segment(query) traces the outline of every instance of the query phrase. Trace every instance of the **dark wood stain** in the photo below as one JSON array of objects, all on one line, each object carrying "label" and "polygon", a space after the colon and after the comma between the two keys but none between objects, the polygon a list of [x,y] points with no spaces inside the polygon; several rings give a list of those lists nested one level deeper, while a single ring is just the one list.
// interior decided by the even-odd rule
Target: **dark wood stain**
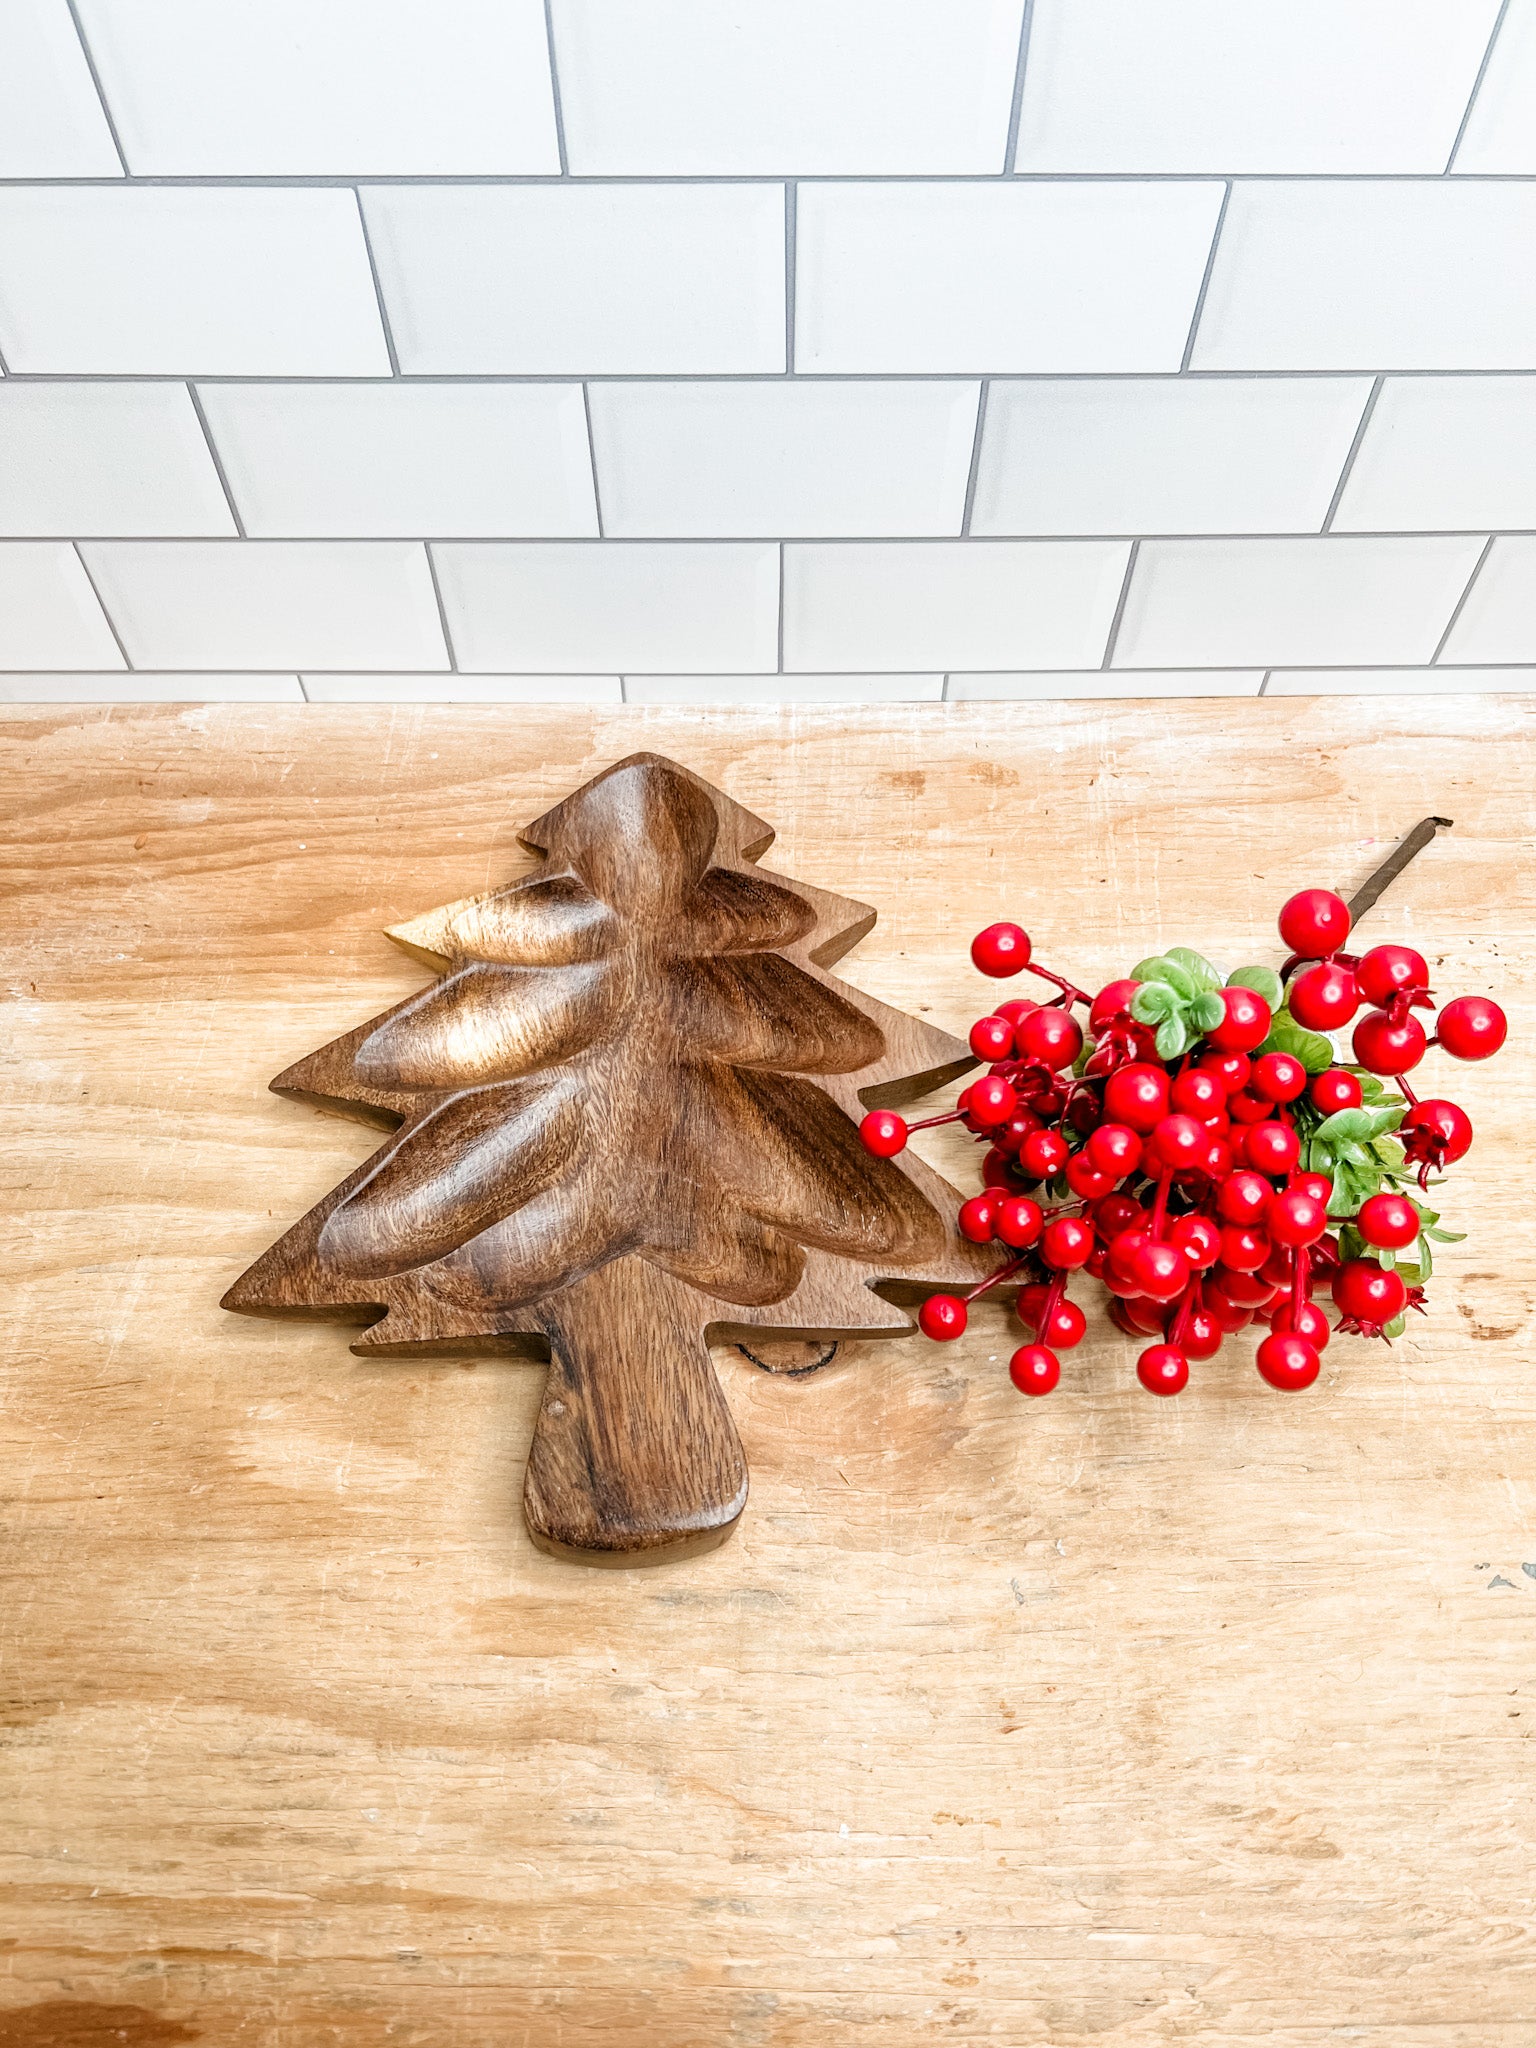
[{"label": "dark wood stain", "polygon": [[40,2004],[0,2011],[0,2048],[168,2048],[204,2038],[200,2030],[138,2005],[52,2000]]}]

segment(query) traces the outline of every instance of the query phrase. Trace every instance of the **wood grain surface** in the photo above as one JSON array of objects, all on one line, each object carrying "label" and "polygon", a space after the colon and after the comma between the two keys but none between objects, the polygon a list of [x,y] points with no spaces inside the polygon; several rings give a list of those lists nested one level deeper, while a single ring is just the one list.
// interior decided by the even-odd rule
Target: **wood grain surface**
[{"label": "wood grain surface", "polygon": [[[110,707],[3,714],[5,1344],[0,1349],[0,2048],[386,2048],[806,2048],[1008,2043],[1024,2048],[1528,2048],[1536,2038],[1536,1269],[1530,1238],[1536,952],[1530,699],[1418,698],[711,713],[468,708]],[[1393,1348],[1336,1340],[1310,1394],[1268,1392],[1238,1340],[1174,1402],[1147,1398],[1102,1314],[1044,1402],[1011,1392],[1005,1311],[981,1309],[962,1343],[855,1342],[807,1377],[768,1374],[727,1348],[715,1362],[753,1473],[753,1509],[724,1549],[643,1574],[580,1572],[532,1547],[516,1505],[545,1370],[504,1360],[353,1358],[334,1327],[229,1317],[218,1297],[292,1216],[361,1164],[377,1134],[266,1092],[274,1071],[425,984],[380,929],[526,873],[517,828],[605,765],[643,746],[681,760],[777,826],[776,868],[880,906],[881,924],[840,971],[872,995],[955,1031],[986,999],[964,945],[981,922],[1017,916],[1045,958],[1090,983],[1168,943],[1196,943],[1222,963],[1277,957],[1274,909],[1298,885],[1356,886],[1409,825],[1431,812],[1456,820],[1371,913],[1365,933],[1420,945],[1442,990],[1493,993],[1512,1019],[1506,1054],[1453,1075],[1480,1139],[1453,1179],[1430,1316]],[[926,1156],[959,1179],[971,1155],[947,1132]]]}]

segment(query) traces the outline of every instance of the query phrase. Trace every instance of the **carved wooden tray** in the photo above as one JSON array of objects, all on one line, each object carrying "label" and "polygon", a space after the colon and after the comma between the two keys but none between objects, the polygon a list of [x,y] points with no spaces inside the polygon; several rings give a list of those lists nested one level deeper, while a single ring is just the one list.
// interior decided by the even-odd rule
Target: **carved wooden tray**
[{"label": "carved wooden tray", "polygon": [[353,1351],[374,1357],[507,1349],[549,1358],[550,1369],[528,1460],[524,1504],[531,1536],[545,1550],[591,1563],[650,1564],[708,1549],[728,1536],[747,1500],[747,1465],[707,1349],[710,1338],[910,1334],[910,1318],[874,1286],[905,1294],[980,1278],[993,1260],[953,1232],[956,1192],[908,1152],[898,1163],[870,1157],[856,1136],[861,1107],[906,1101],[975,1064],[965,1043],[872,999],[825,972],[874,925],[874,910],[759,869],[773,830],[682,766],[637,753],[594,779],[520,835],[542,863],[519,883],[428,913],[388,935],[442,977],[420,993],[285,1070],[272,1090],[386,1126],[391,1138],[259,1259],[223,1297],[233,1311],[368,1322]]}]

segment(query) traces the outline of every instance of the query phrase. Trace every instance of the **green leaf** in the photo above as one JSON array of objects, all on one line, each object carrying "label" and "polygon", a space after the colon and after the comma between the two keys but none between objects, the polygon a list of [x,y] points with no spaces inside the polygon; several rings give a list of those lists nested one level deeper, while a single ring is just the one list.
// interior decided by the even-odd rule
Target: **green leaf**
[{"label": "green leaf", "polygon": [[1401,1124],[1406,1113],[1406,1106],[1401,1107],[1379,1107],[1371,1111],[1370,1135],[1375,1138],[1397,1130]]},{"label": "green leaf", "polygon": [[1298,1059],[1309,1074],[1325,1072],[1334,1064],[1334,1049],[1328,1039],[1297,1024],[1288,1011],[1282,1009],[1275,1013],[1268,1036],[1260,1051],[1282,1051]]},{"label": "green leaf", "polygon": [[1217,969],[1203,956],[1192,949],[1183,947],[1169,948],[1165,957],[1181,968],[1193,982],[1198,993],[1217,990],[1221,985],[1221,978]]},{"label": "green leaf", "polygon": [[1361,1108],[1346,1108],[1330,1114],[1319,1127],[1316,1137],[1328,1144],[1335,1145],[1347,1140],[1355,1140],[1369,1136],[1371,1131],[1371,1114]]},{"label": "green leaf", "polygon": [[1437,1228],[1425,1227],[1422,1234],[1424,1238],[1429,1239],[1442,1243],[1452,1243],[1465,1241],[1467,1233],[1448,1232]]},{"label": "green leaf", "polygon": [[1377,1247],[1373,1254],[1378,1263],[1386,1270],[1394,1270],[1397,1263],[1397,1255],[1395,1249],[1388,1247]]},{"label": "green leaf", "polygon": [[1272,1012],[1279,1012],[1282,1000],[1282,986],[1278,974],[1266,965],[1241,967],[1227,977],[1227,987],[1241,986],[1261,995],[1268,1004]]},{"label": "green leaf", "polygon": [[1132,996],[1129,1007],[1131,1016],[1135,1021],[1149,1025],[1159,1023],[1174,1013],[1178,1003],[1174,992],[1166,982],[1154,979],[1143,980]]},{"label": "green leaf", "polygon": [[1159,1025],[1155,1037],[1155,1044],[1159,1057],[1166,1061],[1180,1056],[1189,1046],[1189,1035],[1182,1019],[1173,1015]]},{"label": "green leaf", "polygon": [[1403,1335],[1406,1327],[1406,1316],[1400,1314],[1384,1326],[1384,1334],[1389,1338],[1396,1338]]},{"label": "green leaf", "polygon": [[1193,977],[1175,960],[1166,955],[1161,958],[1158,978],[1166,981],[1180,998],[1186,1001],[1192,1000],[1200,991]]},{"label": "green leaf", "polygon": [[1421,1234],[1416,1246],[1417,1268],[1399,1263],[1399,1273],[1409,1285],[1421,1285],[1431,1277],[1433,1269],[1432,1253],[1428,1243]]},{"label": "green leaf", "polygon": [[1225,1007],[1218,993],[1207,991],[1201,993],[1190,1007],[1188,1013],[1190,1021],[1201,1034],[1215,1029],[1222,1021],[1225,1015]]}]

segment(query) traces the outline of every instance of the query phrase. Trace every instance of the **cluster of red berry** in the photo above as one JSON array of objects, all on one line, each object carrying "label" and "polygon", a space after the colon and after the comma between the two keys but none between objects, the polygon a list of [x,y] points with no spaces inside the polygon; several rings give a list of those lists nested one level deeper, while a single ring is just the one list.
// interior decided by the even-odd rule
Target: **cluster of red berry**
[{"label": "cluster of red berry", "polygon": [[[1452,1241],[1435,1212],[1406,1191],[1470,1149],[1472,1123],[1454,1102],[1417,1097],[1405,1078],[1433,1042],[1459,1060],[1483,1060],[1501,1047],[1508,1027],[1497,1003],[1472,995],[1442,1006],[1431,1041],[1413,1011],[1432,1006],[1425,958],[1402,944],[1347,954],[1350,911],[1337,895],[1315,888],[1292,897],[1280,911],[1279,932],[1291,955],[1282,969],[1244,968],[1225,979],[1196,951],[1172,947],[1092,996],[1033,960],[1030,937],[1015,924],[993,924],[973,941],[972,960],[989,977],[1030,971],[1056,987],[1049,1002],[1006,1001],[972,1027],[970,1048],[989,1070],[962,1093],[954,1111],[910,1126],[892,1111],[873,1111],[860,1126],[865,1147],[882,1158],[901,1152],[911,1130],[957,1121],[987,1144],[982,1190],[959,1209],[959,1230],[975,1244],[1001,1243],[1008,1258],[968,1296],[931,1295],[918,1317],[925,1334],[945,1341],[965,1332],[968,1303],[1002,1283],[1019,1283],[1017,1315],[1036,1338],[1013,1353],[1010,1377],[1023,1393],[1047,1394],[1060,1380],[1058,1353],[1083,1339],[1087,1319],[1066,1291],[1070,1275],[1082,1269],[1109,1289],[1111,1319],[1123,1333],[1157,1339],[1141,1352],[1137,1374],[1148,1391],[1171,1396],[1186,1386],[1190,1361],[1212,1358],[1226,1336],[1257,1319],[1269,1325],[1255,1362],[1269,1385],[1293,1391],[1313,1383],[1332,1330],[1313,1293],[1326,1282],[1344,1331],[1391,1338],[1422,1303],[1433,1241]],[[1325,1036],[1357,1016],[1351,1065]],[[1086,1037],[1073,1009],[1087,1009]]]}]

